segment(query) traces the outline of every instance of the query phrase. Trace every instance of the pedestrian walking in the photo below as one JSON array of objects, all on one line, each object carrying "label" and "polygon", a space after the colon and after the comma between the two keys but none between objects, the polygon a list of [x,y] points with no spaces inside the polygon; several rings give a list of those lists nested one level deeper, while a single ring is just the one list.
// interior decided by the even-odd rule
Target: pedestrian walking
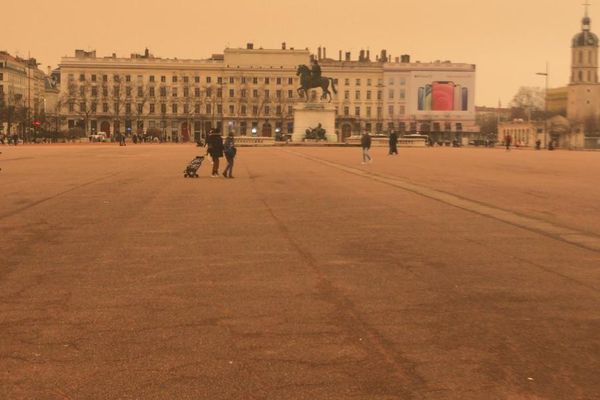
[{"label": "pedestrian walking", "polygon": [[219,129],[214,129],[208,137],[207,142],[208,152],[211,157],[213,164],[212,173],[211,177],[218,177],[219,164],[219,160],[223,155],[224,146],[223,145],[223,141]]},{"label": "pedestrian walking", "polygon": [[237,150],[235,146],[233,133],[230,132],[227,137],[224,144],[224,154],[227,161],[227,165],[223,173],[224,178],[234,178],[232,175],[232,171]]},{"label": "pedestrian walking", "polygon": [[398,153],[397,146],[398,136],[396,132],[392,131],[389,136],[389,155],[397,155]]},{"label": "pedestrian walking", "polygon": [[363,157],[363,161],[362,164],[370,163],[372,162],[372,158],[369,154],[369,150],[371,146],[371,137],[368,131],[365,131],[362,136],[361,139],[361,144]]},{"label": "pedestrian walking", "polygon": [[507,134],[505,137],[505,142],[506,150],[509,151],[512,142],[512,138],[510,134]]},{"label": "pedestrian walking", "polygon": [[119,143],[119,146],[126,146],[125,139],[125,135],[121,133],[118,133],[117,135],[117,139]]}]

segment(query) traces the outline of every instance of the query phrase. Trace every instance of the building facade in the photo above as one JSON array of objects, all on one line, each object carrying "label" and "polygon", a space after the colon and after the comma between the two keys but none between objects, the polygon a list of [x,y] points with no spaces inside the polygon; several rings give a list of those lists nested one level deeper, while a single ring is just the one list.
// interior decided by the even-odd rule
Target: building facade
[{"label": "building facade", "polygon": [[544,122],[534,121],[527,121],[520,119],[516,119],[509,122],[500,122],[498,125],[498,132],[497,143],[504,143],[507,136],[510,136],[512,140],[512,144],[517,147],[534,147],[538,139],[542,144],[545,140],[544,135],[545,135]]},{"label": "building facade", "polygon": [[404,134],[408,133],[429,135],[434,142],[449,142],[455,139],[467,141],[480,130],[475,123],[474,91],[475,87],[475,66],[468,64],[456,64],[448,62],[420,63],[411,63],[409,55],[404,55],[393,62],[386,52],[382,51],[375,61],[371,61],[369,53],[361,52],[357,60],[353,61],[348,52],[344,60],[321,59],[324,73],[335,78],[338,85],[338,94],[334,98],[337,110],[337,122],[338,130],[342,137],[359,134],[363,129],[378,134],[394,130]]},{"label": "building facade", "polygon": [[[319,59],[323,76],[332,77],[337,91],[332,100],[337,110],[336,129],[340,139],[367,130],[373,133],[386,133],[393,129],[402,132],[424,133],[448,139],[477,132],[474,109],[475,66],[467,64],[437,63],[411,63],[407,56],[393,62],[384,51],[372,62],[368,53],[362,52],[357,60],[352,60],[349,53],[337,60],[328,58],[323,48],[314,56],[306,49],[299,50],[282,45],[281,49],[256,49],[249,43],[245,49],[230,49],[204,60],[165,59],[152,56],[147,49],[144,54],[132,54],[129,58],[97,57],[95,52],[76,51],[75,56],[62,58],[60,66],[61,100],[66,129],[80,128],[88,134],[102,131],[110,135],[118,132],[160,135],[166,140],[177,141],[197,140],[213,127],[240,135],[274,136],[278,133],[289,134],[293,132],[293,105],[300,100],[297,67],[303,64],[309,65],[311,58]],[[309,96],[317,97],[314,90]]]},{"label": "building facade", "polygon": [[0,129],[2,133],[19,134],[24,138],[32,134],[36,127],[37,122],[41,120],[45,114],[47,97],[58,96],[57,89],[48,90],[48,76],[38,68],[38,64],[34,58],[24,59],[13,56],[4,51],[0,51]]},{"label": "building facade", "polygon": [[569,88],[566,86],[560,87],[548,89],[546,94],[547,110],[548,114],[553,115],[561,115],[566,117],[567,113]]}]

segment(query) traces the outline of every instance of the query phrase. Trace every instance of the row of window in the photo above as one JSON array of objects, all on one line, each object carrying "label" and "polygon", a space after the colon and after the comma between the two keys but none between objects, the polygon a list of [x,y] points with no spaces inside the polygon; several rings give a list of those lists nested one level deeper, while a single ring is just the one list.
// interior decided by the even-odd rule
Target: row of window
[{"label": "row of window", "polygon": [[[391,77],[388,79],[388,83],[391,87],[392,86],[396,84],[396,82],[395,78]],[[361,78],[355,78],[354,82],[356,87],[357,86],[361,86],[362,81]],[[404,78],[399,78],[398,83],[402,86],[406,85],[406,79]],[[344,81],[344,85],[346,86],[350,86],[351,80],[350,78],[345,78]],[[368,78],[366,80],[366,86],[372,86],[373,82],[372,79]],[[378,87],[383,85],[383,79],[379,79],[378,78],[377,83]],[[339,83],[337,79],[335,79],[335,83]]]},{"label": "row of window", "polygon": [[[419,125],[419,133],[442,132],[442,124],[438,122],[431,123],[427,122],[424,122]],[[402,122],[398,125],[400,125],[400,131],[405,131],[406,127],[412,132],[417,132],[417,122],[412,122],[408,124]],[[452,132],[452,123],[446,122],[443,126],[443,130],[447,132]],[[463,129],[463,123],[455,123],[455,131],[460,133]]]},{"label": "row of window", "polygon": [[[248,83],[257,84],[261,83],[268,84],[274,83],[278,85],[282,85],[286,82],[290,85],[294,84],[294,78],[290,77],[248,77],[242,76],[240,77],[217,77],[216,81],[219,85],[228,82],[233,85],[238,82],[242,84]],[[201,83],[201,76],[184,76],[172,75],[169,82],[176,83],[182,82],[189,83],[193,80],[194,83]],[[91,82],[96,82],[100,80],[103,82],[109,82],[109,75],[105,74],[101,75],[91,74],[89,78]],[[153,83],[158,82],[157,77],[161,83],[166,83],[168,79],[166,75],[154,76],[156,75],[148,75],[148,82]],[[397,81],[392,77],[388,79],[388,83],[391,87],[397,83],[403,87],[406,83],[406,78],[399,78]],[[117,74],[112,74],[112,82],[121,82],[121,75]],[[359,78],[354,78],[354,86],[361,86],[363,79]],[[132,75],[123,75],[124,82],[132,82]],[[87,78],[86,74],[79,74],[79,82],[85,82]],[[144,75],[136,75],[136,82],[144,82]],[[350,86],[351,82],[351,78],[344,78],[344,86]],[[366,86],[372,86],[374,81],[368,77],[366,80]],[[205,76],[205,83],[212,83],[213,77]],[[383,79],[377,79],[377,86],[383,86]],[[74,81],[74,74],[68,74],[69,81]],[[338,84],[338,79],[334,79],[334,83]]]},{"label": "row of window", "polygon": [[[156,87],[147,87],[137,86],[137,97],[156,97]],[[170,87],[171,97],[178,97],[180,93],[185,97],[190,97],[191,88],[185,87],[180,91],[178,87]],[[239,94],[241,98],[246,98],[250,93],[254,99],[260,97],[259,89],[246,90],[248,89],[240,89]],[[162,86],[158,88],[160,97],[167,97],[168,87]],[[121,91],[121,86],[114,86],[112,92],[113,97],[120,97]],[[79,95],[84,98],[89,90],[85,86],[79,86]],[[92,97],[98,97],[98,86],[92,86],[89,91]],[[406,92],[402,88],[398,93],[398,98],[403,101],[406,97]],[[279,89],[275,91],[275,98],[284,98],[284,91]],[[193,88],[194,97],[201,97],[202,89],[197,88]],[[206,97],[212,97],[213,93],[213,88],[206,88],[204,91]],[[125,97],[131,97],[133,88],[129,87],[125,87]],[[103,97],[109,97],[109,92],[108,87],[101,87]],[[354,100],[362,100],[361,91],[354,91]],[[394,99],[396,91],[391,88],[388,92],[388,99]],[[271,91],[267,89],[262,91],[263,98],[270,98]],[[217,88],[215,92],[217,98],[223,97],[223,89]],[[229,89],[228,94],[230,98],[236,97],[236,89]],[[383,100],[383,92],[380,90],[376,91],[377,100]],[[344,91],[344,100],[350,100],[350,90]],[[372,91],[366,90],[366,100],[372,100]],[[287,90],[287,98],[294,98],[294,90]],[[75,95],[72,90],[71,95]]]},{"label": "row of window", "polygon": [[[365,106],[365,116],[368,118],[372,117],[372,106]],[[361,113],[362,109],[359,105],[354,108],[354,117],[361,117]],[[395,107],[391,104],[388,108],[388,116],[394,116],[395,112]],[[350,107],[346,106],[343,109],[343,114],[346,118],[350,116]],[[381,118],[383,111],[383,107],[377,107],[376,110],[377,114],[376,114],[378,118]],[[399,106],[399,115],[405,115],[406,111],[405,106]]]},{"label": "row of window", "polygon": [[[388,121],[387,126],[389,132],[397,130],[403,133],[408,132],[417,132],[417,123],[408,123],[402,122],[396,123]],[[148,123],[148,128],[155,128],[159,126],[164,129],[168,127],[168,121],[164,120],[158,121],[149,120]],[[239,121],[239,133],[245,136],[248,125],[247,121]],[[174,132],[178,131],[182,125],[182,121],[172,121],[170,125]],[[77,126],[81,126],[81,121],[69,119],[68,124],[69,128],[71,129]],[[430,130],[428,123],[421,123],[419,132],[428,133]],[[91,131],[98,131],[98,124],[97,120],[89,120]],[[127,119],[124,121],[126,131],[130,131],[134,121]],[[195,121],[191,124],[195,132],[201,129],[201,121]],[[275,121],[275,128],[281,131],[284,125],[282,121]],[[463,128],[462,123],[455,123],[455,132],[462,132]],[[368,132],[372,131],[373,123],[368,122],[363,126]],[[286,126],[289,133],[293,133],[293,123],[287,121]],[[383,132],[383,123],[379,122],[376,125],[376,132]],[[139,119],[136,123],[138,129],[144,129],[144,121]],[[253,130],[257,129],[259,125],[259,121],[252,121],[251,126]],[[342,126],[343,132],[347,128],[352,129],[352,126],[346,124]],[[263,128],[272,128],[268,122],[263,124]],[[452,127],[447,125],[446,131],[450,132]],[[439,130],[434,128],[434,132]],[[116,120],[114,123],[118,123]],[[217,124],[220,125],[219,121]]]},{"label": "row of window", "polygon": [[[282,115],[285,109],[288,115],[292,115],[293,111],[292,106],[285,107],[278,105],[273,108],[269,105],[265,105],[261,107],[254,105],[250,107],[241,104],[238,108],[240,115],[245,116],[251,109],[252,115],[259,115],[259,113],[266,115],[270,115],[273,110],[276,115]],[[193,114],[202,114],[202,108],[200,104],[190,105],[185,103],[182,108],[178,103],[170,104],[170,114],[177,114],[181,112],[184,114],[191,114],[193,108]],[[117,102],[113,104],[112,111],[116,113],[123,112],[126,114],[132,114],[134,104],[128,103],[122,105]],[[214,112],[218,114],[223,114],[223,104],[218,104],[214,105],[210,104],[204,104],[204,113],[210,115]],[[153,114],[157,113],[157,105],[153,103],[148,105],[148,113]],[[165,103],[159,104],[161,114],[166,114],[169,106]],[[92,113],[98,113],[98,103],[91,103],[89,110]],[[78,111],[84,113],[88,111],[87,103],[80,103]],[[145,108],[144,104],[137,104],[136,111],[140,115],[144,113]],[[102,113],[110,113],[109,103],[102,103]],[[229,105],[228,110],[230,115],[235,115],[236,109],[236,105]],[[69,103],[69,112],[75,112],[75,103]]]},{"label": "row of window", "polygon": [[[237,109],[241,115],[246,115],[250,109],[253,115],[258,115],[260,110],[266,115],[270,115],[271,110],[275,110],[275,115],[282,115],[285,106],[277,105],[273,108],[269,105],[254,105],[248,106],[242,103]],[[183,104],[171,103],[170,108],[171,114],[177,114],[182,111],[185,114],[190,114],[192,109],[194,114],[201,114],[202,108],[202,104]],[[136,104],[128,103],[123,104],[114,102],[112,112],[123,112],[126,114],[131,114],[134,106],[137,113],[142,115],[145,111],[145,104],[141,103]],[[93,103],[88,107],[87,103],[83,102],[78,104],[78,112],[98,113],[98,103]],[[218,115],[223,113],[223,104],[204,104],[204,112],[211,115],[214,110]],[[157,111],[157,105],[153,103],[149,103],[147,109],[149,114],[155,114]],[[371,106],[364,107],[365,117],[369,118],[373,116],[373,110]],[[160,113],[166,114],[169,106],[165,103],[159,103]],[[354,110],[354,117],[362,117],[362,108],[358,105]],[[103,113],[110,113],[109,103],[102,103],[101,108]],[[391,104],[388,108],[388,116],[395,116],[395,107]],[[232,104],[228,105],[229,114],[233,115],[236,111],[236,106]],[[376,114],[378,118],[382,117],[383,111],[383,107],[376,107]],[[343,107],[343,116],[350,117],[350,107]],[[72,102],[68,104],[69,112],[75,112],[75,103]],[[398,107],[399,115],[406,115],[405,106]],[[287,106],[287,115],[293,114],[293,106]],[[338,112],[336,107],[336,113]]]},{"label": "row of window", "polygon": [[[258,84],[259,83],[270,84],[273,82],[280,86],[286,82],[291,85],[294,84],[294,78],[290,77],[278,77],[274,78],[268,77],[261,78],[255,77],[243,77],[230,77],[226,78],[222,77],[217,77],[216,80],[217,84],[222,84],[225,82],[229,82],[230,84],[234,84],[238,81],[243,84],[248,83]],[[185,83],[190,83],[192,77],[194,83],[201,83],[201,76],[181,76],[173,75],[170,80],[172,83],[176,83],[180,82]],[[102,75],[91,74],[89,77],[91,82],[97,82],[101,79],[102,82],[109,82],[109,75],[104,74]],[[112,79],[113,82],[121,82],[121,75],[113,74]],[[157,82],[156,75],[148,75],[148,82],[153,83]],[[84,74],[79,74],[79,82],[85,82],[88,77]],[[136,82],[140,83],[144,82],[144,75],[137,75]],[[167,83],[167,76],[162,75],[158,77],[161,83]],[[132,75],[124,75],[124,82],[132,82]],[[205,76],[205,83],[212,83],[213,77],[209,76]],[[74,81],[74,74],[69,74],[68,77],[69,81]]]},{"label": "row of window", "polygon": [[[597,83],[598,79],[597,72],[595,71],[588,70],[587,73],[587,81],[585,81],[585,82],[592,83]],[[576,81],[574,76],[572,81],[577,82],[584,82],[584,76],[584,72],[581,70],[579,70],[577,75],[577,79]]]},{"label": "row of window", "polygon": [[[398,94],[398,98],[402,100],[406,99],[406,91],[403,89],[401,89]],[[391,88],[388,92],[388,99],[394,99],[396,91]],[[361,91],[358,90],[354,92],[354,100],[360,100],[362,99],[361,95]],[[344,100],[350,100],[350,90],[346,90],[344,93]],[[372,91],[368,90],[366,92],[366,100],[372,100]],[[383,100],[383,93],[380,89],[377,93],[377,100]]]},{"label": "row of window", "polygon": [[[187,122],[173,121],[169,124],[166,120],[157,121],[152,120],[148,121],[148,129],[153,129],[157,128],[166,129],[170,126],[171,129],[170,134],[175,135],[185,131],[189,134],[191,133],[187,127]],[[258,133],[259,121],[252,121],[249,125],[247,121],[240,121],[237,128],[239,135],[244,136],[251,132],[253,135]],[[293,133],[293,123],[288,121],[285,125],[282,121],[275,121],[275,132],[285,133],[284,126],[287,130],[287,133]],[[262,123],[262,130],[261,134],[269,136],[272,135],[273,126],[268,122]],[[199,136],[202,130],[202,122],[198,121],[194,121],[191,125],[195,136]],[[69,119],[67,122],[69,129],[85,126],[83,121]],[[132,134],[134,122],[130,119],[125,119],[125,131]],[[99,125],[97,120],[90,120],[89,125],[92,132],[98,132]],[[136,124],[137,128],[137,133],[143,132],[146,123],[142,120],[138,120]],[[100,129],[104,129],[110,132],[110,124],[107,120],[100,124]],[[206,131],[210,129],[212,125],[210,121],[204,121],[204,130]],[[228,130],[232,132],[236,129],[233,125],[228,125]],[[113,121],[113,127],[120,125],[120,121]],[[216,121],[217,127],[222,128],[221,121]]]},{"label": "row of window", "polygon": [[[137,87],[137,97],[156,97],[156,87],[151,87],[145,88],[143,87]],[[190,97],[191,89],[185,86],[181,92],[178,87],[171,87],[171,97],[178,97],[180,93],[185,97]],[[241,98],[246,98],[251,94],[253,98],[259,98],[261,92],[257,89],[248,90],[242,89],[238,91]],[[293,98],[295,90],[287,90],[287,92],[278,89],[274,92],[276,98]],[[120,86],[115,86],[112,91],[112,96],[119,98],[122,92]],[[89,90],[91,97],[97,97],[99,92],[97,86],[92,86]],[[83,98],[87,95],[88,91],[85,86],[79,86],[79,96]],[[158,88],[160,97],[167,97],[167,87],[162,86]],[[127,98],[132,97],[133,88],[129,87],[125,87],[124,93]],[[205,97],[211,98],[213,95],[213,88],[204,88]],[[193,88],[194,97],[201,97],[202,91],[200,88]],[[109,91],[108,87],[102,87],[102,97],[109,97]],[[223,89],[217,88],[214,93],[218,98],[223,97]],[[236,89],[229,89],[227,93],[230,98],[236,97]],[[262,91],[263,98],[270,98],[271,94],[270,90],[267,89]],[[75,90],[71,90],[71,96],[75,96]]]}]

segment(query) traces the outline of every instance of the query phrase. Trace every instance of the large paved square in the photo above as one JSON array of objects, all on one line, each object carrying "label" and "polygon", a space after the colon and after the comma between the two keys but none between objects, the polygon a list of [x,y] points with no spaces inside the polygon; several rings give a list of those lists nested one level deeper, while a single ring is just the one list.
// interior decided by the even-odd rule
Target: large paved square
[{"label": "large paved square", "polygon": [[200,179],[183,179],[183,166],[201,150],[188,145],[60,145],[0,147],[0,398],[5,399],[592,399],[600,399],[600,185],[600,153],[513,151],[444,148],[400,149],[399,156],[387,156],[384,148],[373,149],[374,163],[361,166],[359,148],[241,148],[232,180],[210,178],[208,162],[200,168]]}]

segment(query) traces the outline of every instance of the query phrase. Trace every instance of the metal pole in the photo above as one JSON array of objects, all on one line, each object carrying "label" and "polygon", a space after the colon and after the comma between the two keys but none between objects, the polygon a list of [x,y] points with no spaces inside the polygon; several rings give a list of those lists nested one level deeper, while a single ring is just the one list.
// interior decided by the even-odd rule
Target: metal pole
[{"label": "metal pole", "polygon": [[546,61],[546,73],[536,73],[536,75],[545,76],[545,97],[544,118],[544,147],[548,149],[548,120],[548,98],[549,76],[549,65]]},{"label": "metal pole", "polygon": [[548,148],[548,95],[549,75],[548,62],[546,62],[545,83],[545,102],[544,123],[544,128],[545,130],[544,137],[546,144],[546,148]]}]

